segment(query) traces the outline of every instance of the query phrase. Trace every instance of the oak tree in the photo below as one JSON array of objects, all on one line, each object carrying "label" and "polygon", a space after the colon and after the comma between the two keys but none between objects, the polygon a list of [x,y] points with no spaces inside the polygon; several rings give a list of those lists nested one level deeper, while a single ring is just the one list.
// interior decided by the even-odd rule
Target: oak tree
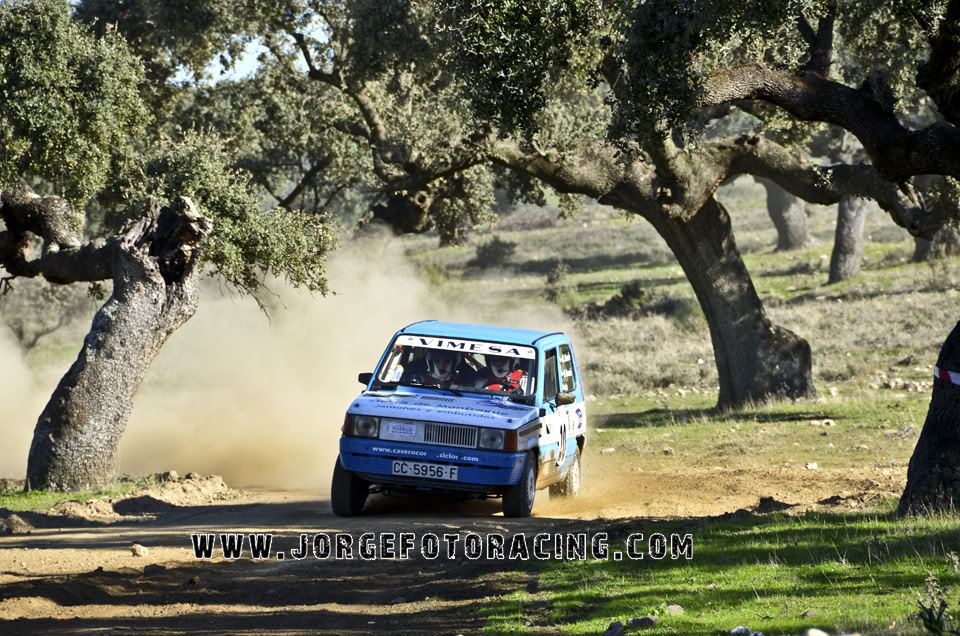
[{"label": "oak tree", "polygon": [[[462,44],[456,51],[475,110],[483,121],[495,121],[499,131],[521,129],[529,136],[539,128],[537,117],[547,99],[556,68],[571,68],[576,46],[599,31],[599,46],[606,50],[595,70],[607,81],[612,112],[610,134],[623,151],[618,158],[590,149],[592,165],[541,152],[515,150],[512,155],[557,181],[576,175],[600,199],[634,206],[668,238],[684,235],[699,252],[712,243],[729,246],[729,260],[738,260],[725,214],[712,197],[718,183],[742,171],[770,179],[809,202],[834,203],[851,196],[874,199],[897,223],[925,239],[957,216],[960,161],[960,0],[872,0],[858,3],[829,0],[723,3],[658,0],[636,3],[554,0],[494,4],[478,1],[448,4],[450,27]],[[951,506],[960,496],[960,433],[956,416],[960,390],[960,323],[947,338],[940,353],[929,413],[909,466],[907,486],[900,502],[900,513]],[[772,109],[800,125],[811,121],[841,128],[859,140],[867,161],[816,167],[797,153],[761,137],[684,144],[702,122],[730,108],[759,109]],[[776,368],[797,340],[760,337],[745,344]],[[928,100],[937,110],[931,121],[916,123],[903,116],[902,102]],[[745,290],[750,280],[733,269],[720,271],[720,290]],[[741,301],[754,307],[753,329],[771,332],[754,293],[740,294]],[[929,174],[944,175],[941,185],[919,195],[913,177]],[[738,330],[736,325],[710,323],[715,342]],[[697,290],[695,260],[686,258],[677,254]],[[847,62],[835,64],[835,47],[842,45]]]},{"label": "oak tree", "polygon": [[[40,277],[55,285],[110,282],[112,291],[95,315],[78,357],[58,385],[37,422],[27,466],[27,488],[78,489],[103,485],[115,477],[117,444],[128,419],[135,394],[153,358],[172,333],[195,313],[198,298],[197,279],[206,270],[242,293],[255,293],[266,273],[282,276],[294,284],[324,293],[323,258],[335,240],[323,217],[282,210],[261,211],[259,197],[246,176],[232,169],[218,137],[191,131],[170,137],[150,129],[151,115],[140,91],[144,78],[143,64],[111,28],[97,38],[74,20],[67,0],[14,0],[0,4],[0,159],[0,262],[9,280]],[[89,236],[84,204],[95,199],[124,221],[120,230],[105,236]],[[40,197],[28,183],[45,182],[55,194]]]}]

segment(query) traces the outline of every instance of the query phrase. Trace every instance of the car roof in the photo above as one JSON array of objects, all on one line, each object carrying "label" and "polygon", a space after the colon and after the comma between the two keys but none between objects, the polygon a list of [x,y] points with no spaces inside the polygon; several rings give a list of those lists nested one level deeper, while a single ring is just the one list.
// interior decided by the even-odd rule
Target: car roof
[{"label": "car roof", "polygon": [[483,340],[528,345],[533,345],[539,340],[552,335],[562,335],[561,332],[554,332],[488,325],[435,321],[437,320],[426,320],[413,323],[401,329],[400,333],[409,334]]}]

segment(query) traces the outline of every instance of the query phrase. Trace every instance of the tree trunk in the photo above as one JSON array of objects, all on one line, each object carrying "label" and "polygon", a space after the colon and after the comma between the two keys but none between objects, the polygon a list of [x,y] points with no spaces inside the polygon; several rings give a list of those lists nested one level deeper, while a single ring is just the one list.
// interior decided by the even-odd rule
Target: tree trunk
[{"label": "tree trunk", "polygon": [[433,199],[425,190],[407,195],[395,195],[389,198],[386,203],[373,206],[373,219],[383,221],[392,228],[396,234],[422,233],[431,229],[434,225],[433,220],[429,215],[429,207]]},{"label": "tree trunk", "polygon": [[960,255],[960,233],[951,227],[945,225],[938,230],[931,241],[919,237],[915,238],[915,250],[911,260],[915,262],[923,262],[933,258],[950,258]]},{"label": "tree trunk", "polygon": [[809,239],[804,202],[769,179],[755,178],[766,189],[768,213],[777,231],[778,237],[776,251],[784,251],[800,249],[806,245]]},{"label": "tree trunk", "polygon": [[960,383],[960,323],[957,323],[942,346],[937,363],[937,377],[934,381],[931,401],[923,428],[909,463],[906,486],[899,503],[898,514],[903,515],[926,512],[930,510],[941,511],[955,510],[960,501]]},{"label": "tree trunk", "polygon": [[212,229],[210,221],[197,215],[192,203],[185,199],[180,212],[165,208],[129,225],[122,234],[110,240],[113,293],[97,313],[77,359],[59,383],[38,420],[28,457],[27,489],[79,490],[100,487],[116,477],[117,447],[132,408],[132,401],[150,364],[171,333],[192,316],[197,306],[200,244]]},{"label": "tree trunk", "polygon": [[736,246],[728,213],[720,203],[712,198],[693,218],[685,222],[654,215],[647,216],[677,257],[695,292],[708,322],[717,365],[720,387],[717,407],[722,410],[737,408],[774,397],[796,398],[816,395],[811,370],[811,348],[805,340],[788,330],[774,325],[767,316]]},{"label": "tree trunk", "polygon": [[927,261],[930,256],[932,249],[933,241],[921,238],[922,237],[915,237],[915,249],[910,261],[916,263]]},{"label": "tree trunk", "polygon": [[828,285],[856,277],[859,273],[861,264],[863,248],[863,230],[867,207],[865,200],[849,195],[844,195],[838,204],[838,215],[834,245],[831,258]]}]

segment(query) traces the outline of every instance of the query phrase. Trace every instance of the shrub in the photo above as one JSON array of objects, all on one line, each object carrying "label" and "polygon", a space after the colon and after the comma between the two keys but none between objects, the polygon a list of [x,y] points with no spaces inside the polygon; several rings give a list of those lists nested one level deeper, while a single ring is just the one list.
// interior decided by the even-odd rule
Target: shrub
[{"label": "shrub", "polygon": [[503,240],[495,236],[491,241],[477,246],[475,263],[482,269],[507,264],[512,258],[517,247],[516,243]]},{"label": "shrub", "polygon": [[608,300],[602,307],[601,314],[608,316],[624,316],[632,314],[642,308],[645,299],[647,295],[643,287],[642,282],[638,280],[634,280],[626,283],[622,286],[620,292]]},{"label": "shrub", "polygon": [[570,290],[565,280],[569,270],[568,266],[560,260],[548,274],[546,278],[545,289],[545,295],[548,301],[554,303],[558,303],[565,294]]},{"label": "shrub", "polygon": [[693,332],[703,329],[706,320],[699,304],[695,298],[677,297],[665,295],[648,302],[644,307],[645,314],[658,314],[668,318],[675,323],[677,327],[684,331]]},{"label": "shrub", "polygon": [[442,287],[451,277],[447,268],[432,261],[418,262],[416,268],[421,277],[424,278],[431,287]]},{"label": "shrub", "polygon": [[927,261],[930,272],[929,281],[924,291],[945,291],[957,288],[960,284],[960,267],[949,259],[942,256],[936,256]]}]

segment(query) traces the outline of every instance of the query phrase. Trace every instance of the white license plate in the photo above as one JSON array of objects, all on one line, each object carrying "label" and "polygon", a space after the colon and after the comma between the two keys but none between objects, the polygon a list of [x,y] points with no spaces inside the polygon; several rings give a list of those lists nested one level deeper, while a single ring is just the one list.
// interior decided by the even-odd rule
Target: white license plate
[{"label": "white license plate", "polygon": [[458,466],[453,466],[418,462],[400,461],[396,460],[392,462],[392,474],[396,475],[427,478],[450,480],[458,480]]}]

